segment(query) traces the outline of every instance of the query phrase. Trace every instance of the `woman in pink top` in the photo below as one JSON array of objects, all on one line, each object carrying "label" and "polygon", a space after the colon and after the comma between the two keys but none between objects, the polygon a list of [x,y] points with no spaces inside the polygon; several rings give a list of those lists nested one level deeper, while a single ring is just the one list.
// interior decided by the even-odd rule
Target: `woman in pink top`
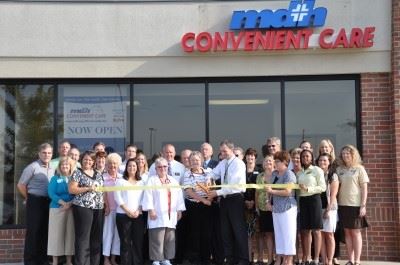
[{"label": "woman in pink top", "polygon": [[[120,255],[120,241],[116,224],[116,210],[117,206],[114,197],[114,192],[106,192],[107,209],[105,215],[103,230],[103,245],[104,265],[116,265],[115,255]],[[104,182],[104,186],[107,187],[115,186],[117,179],[121,179],[121,174],[118,173],[119,166],[122,162],[121,156],[116,153],[112,153],[107,156],[106,161],[106,166],[107,172],[103,174]],[[110,258],[110,253],[111,255],[111,261]]]}]

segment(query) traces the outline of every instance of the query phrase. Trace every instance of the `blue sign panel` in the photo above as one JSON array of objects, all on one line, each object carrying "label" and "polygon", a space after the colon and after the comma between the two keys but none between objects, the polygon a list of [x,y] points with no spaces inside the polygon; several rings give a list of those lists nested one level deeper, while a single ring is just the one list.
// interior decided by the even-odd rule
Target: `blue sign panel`
[{"label": "blue sign panel", "polygon": [[325,24],[327,13],[327,9],[323,7],[314,8],[315,0],[292,0],[289,5],[289,9],[279,9],[274,11],[267,9],[261,11],[253,10],[248,10],[234,11],[232,15],[230,26],[230,30],[251,29],[287,28],[321,27]]}]

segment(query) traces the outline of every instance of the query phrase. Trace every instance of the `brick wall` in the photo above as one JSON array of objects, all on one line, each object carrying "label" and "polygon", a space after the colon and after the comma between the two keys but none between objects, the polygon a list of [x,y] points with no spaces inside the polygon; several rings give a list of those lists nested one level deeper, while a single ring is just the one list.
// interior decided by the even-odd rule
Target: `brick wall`
[{"label": "brick wall", "polygon": [[22,262],[23,258],[23,253],[25,233],[25,229],[11,229],[9,230],[0,230],[0,263],[17,263]]},{"label": "brick wall", "polygon": [[392,107],[392,115],[393,133],[394,139],[393,144],[394,164],[393,168],[394,192],[394,208],[395,230],[392,232],[396,233],[397,241],[395,245],[397,253],[397,260],[400,261],[400,0],[392,0],[392,57],[391,87]]},{"label": "brick wall", "polygon": [[363,148],[363,156],[364,164],[370,177],[370,181],[367,207],[368,219],[371,227],[364,232],[364,239],[363,259],[374,260],[389,260],[394,261],[399,260],[398,241],[399,243],[398,230],[398,219],[397,203],[398,192],[394,169],[396,162],[393,155],[395,138],[393,134],[393,99],[392,95],[393,91],[389,74],[384,74],[374,73],[374,74],[361,74],[361,124]]}]

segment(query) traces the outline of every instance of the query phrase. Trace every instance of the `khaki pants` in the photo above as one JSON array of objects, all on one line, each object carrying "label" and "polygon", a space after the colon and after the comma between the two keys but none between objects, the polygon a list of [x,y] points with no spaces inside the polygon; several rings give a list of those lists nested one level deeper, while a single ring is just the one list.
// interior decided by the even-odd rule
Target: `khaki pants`
[{"label": "khaki pants", "polygon": [[169,260],[174,258],[175,254],[175,229],[163,227],[161,228],[157,228],[149,229],[149,254],[150,260],[157,261]]},{"label": "khaki pants", "polygon": [[72,208],[65,210],[58,208],[50,208],[49,219],[48,245],[47,254],[51,256],[55,256],[74,255],[74,245],[75,235]]}]

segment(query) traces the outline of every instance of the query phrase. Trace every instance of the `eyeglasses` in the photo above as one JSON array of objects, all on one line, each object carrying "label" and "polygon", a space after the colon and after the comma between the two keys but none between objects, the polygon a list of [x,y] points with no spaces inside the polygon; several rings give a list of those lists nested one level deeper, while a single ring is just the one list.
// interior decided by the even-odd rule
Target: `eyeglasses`
[{"label": "eyeglasses", "polygon": [[267,145],[268,148],[273,148],[277,145]]},{"label": "eyeglasses", "polygon": [[169,167],[166,165],[163,166],[157,166],[158,169],[162,169],[165,168],[165,169]]}]

